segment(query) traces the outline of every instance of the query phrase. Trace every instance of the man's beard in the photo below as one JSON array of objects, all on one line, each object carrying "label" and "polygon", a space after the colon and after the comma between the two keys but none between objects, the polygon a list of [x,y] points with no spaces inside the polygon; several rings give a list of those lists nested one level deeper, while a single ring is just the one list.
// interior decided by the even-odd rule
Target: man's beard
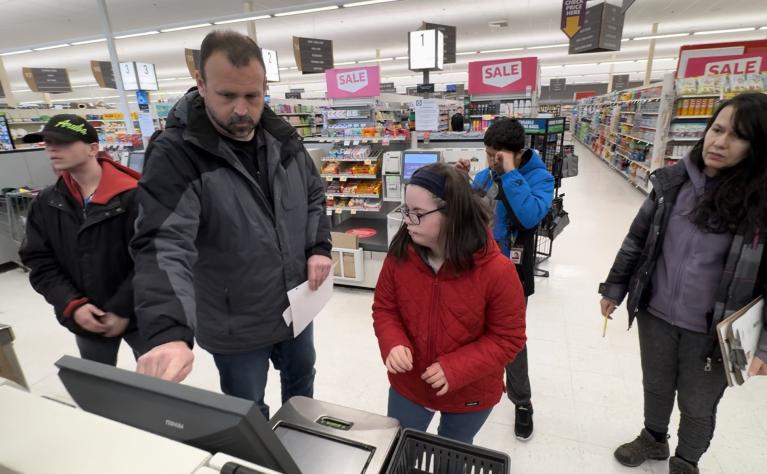
[{"label": "man's beard", "polygon": [[234,138],[240,139],[243,138],[247,138],[252,134],[256,127],[256,124],[250,116],[233,116],[225,123],[222,122],[211,113],[208,115],[215,121],[219,128],[225,131]]}]

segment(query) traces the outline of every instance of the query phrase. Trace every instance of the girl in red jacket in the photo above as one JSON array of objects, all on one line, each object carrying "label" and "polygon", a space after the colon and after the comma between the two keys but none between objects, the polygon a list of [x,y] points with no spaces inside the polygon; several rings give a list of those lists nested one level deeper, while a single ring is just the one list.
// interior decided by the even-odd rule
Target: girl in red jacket
[{"label": "girl in red jacket", "polygon": [[504,368],[525,345],[525,309],[523,289],[513,264],[502,255],[489,233],[489,217],[479,199],[473,192],[465,174],[445,164],[434,164],[417,170],[406,189],[405,204],[402,208],[404,224],[393,240],[378,281],[373,304],[374,327],[391,384],[387,415],[398,419],[404,427],[426,431],[436,411],[442,412],[438,434],[470,444],[504,391]]}]

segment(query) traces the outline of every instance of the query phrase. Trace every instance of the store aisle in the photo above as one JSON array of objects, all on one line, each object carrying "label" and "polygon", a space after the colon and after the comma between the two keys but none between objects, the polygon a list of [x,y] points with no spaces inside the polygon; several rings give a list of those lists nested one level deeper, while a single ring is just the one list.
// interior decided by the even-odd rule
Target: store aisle
[{"label": "store aisle", "polygon": [[[581,145],[577,144],[581,176],[564,181],[565,205],[572,223],[554,244],[550,278],[537,280],[537,293],[532,297],[528,317],[528,334],[536,429],[534,438],[525,444],[516,440],[513,433],[514,409],[506,399],[498,405],[476,440],[477,444],[508,452],[516,473],[556,473],[667,472],[667,462],[653,462],[636,469],[623,468],[611,457],[615,445],[633,439],[642,426],[642,391],[636,330],[626,331],[626,315],[622,307],[608,328],[607,338],[601,338],[602,320],[599,313],[597,287],[606,274],[643,196]],[[332,301],[317,323],[315,336],[318,353],[316,393],[318,399],[385,414],[388,383],[372,329],[371,316],[372,292],[338,288]],[[65,397],[52,364],[61,354],[77,354],[73,338],[57,325],[46,302],[29,288],[24,272],[14,270],[0,274],[0,321],[12,325],[17,336],[16,350],[34,392]],[[767,462],[767,377],[729,390],[721,404],[713,449],[703,458],[702,473],[763,473]],[[194,371],[187,380],[189,384],[217,391],[218,377],[211,357],[198,347]],[[273,373],[266,397],[274,412],[279,405],[279,382]],[[136,365],[125,347],[120,356],[120,367],[131,369]],[[677,431],[675,420],[670,432]]]}]

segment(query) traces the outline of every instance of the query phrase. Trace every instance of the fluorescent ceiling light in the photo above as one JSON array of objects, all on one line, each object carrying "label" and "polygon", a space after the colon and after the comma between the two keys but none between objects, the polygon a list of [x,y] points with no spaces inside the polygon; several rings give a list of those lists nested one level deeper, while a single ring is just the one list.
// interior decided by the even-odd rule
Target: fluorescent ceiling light
[{"label": "fluorescent ceiling light", "polygon": [[271,18],[271,15],[260,15],[256,16],[253,16],[228,20],[214,22],[215,25],[229,24],[233,23],[259,20]]},{"label": "fluorescent ceiling light", "polygon": [[70,44],[68,43],[64,43],[62,44],[54,45],[36,48],[33,48],[34,51],[42,51],[46,50],[57,49],[70,46]]},{"label": "fluorescent ceiling light", "polygon": [[630,41],[633,39],[631,38],[623,38],[622,37],[621,42],[625,42]]},{"label": "fluorescent ceiling light", "polygon": [[312,13],[327,11],[338,9],[340,7],[337,5],[329,6],[309,9],[286,12],[274,14],[275,17],[280,17]]},{"label": "fluorescent ceiling light", "polygon": [[564,67],[585,67],[596,66],[599,64],[595,63],[586,63],[584,64],[564,64]]},{"label": "fluorescent ceiling light", "polygon": [[767,30],[767,26],[762,26],[764,27],[760,27],[759,30]]},{"label": "fluorescent ceiling light", "polygon": [[208,22],[197,24],[191,25],[178,27],[163,29],[160,30],[160,32],[165,33],[178,31],[194,29],[212,26],[212,24]]},{"label": "fluorescent ceiling light", "polygon": [[18,90],[12,90],[13,93],[20,93],[31,92],[31,89],[22,89]]},{"label": "fluorescent ceiling light", "polygon": [[159,34],[160,32],[156,30],[152,30],[146,32],[130,34],[123,35],[119,35],[114,37],[116,39],[124,39],[138,37],[150,35]]},{"label": "fluorescent ceiling light", "polygon": [[526,48],[529,50],[540,49],[545,49],[563,47],[569,46],[569,43],[562,43],[561,44],[534,46]]},{"label": "fluorescent ceiling light", "polygon": [[396,60],[403,60],[408,59],[408,56],[399,56],[394,58]]},{"label": "fluorescent ceiling light", "polygon": [[741,32],[752,31],[756,30],[756,27],[749,27],[745,28],[726,29],[722,30],[712,30],[706,31],[694,32],[693,35],[704,35],[719,34],[730,33]]},{"label": "fluorescent ceiling light", "polygon": [[74,85],[70,87],[74,88],[72,89],[79,88],[98,87],[98,84],[85,84],[81,85]]},{"label": "fluorescent ceiling light", "polygon": [[691,34],[689,33],[673,33],[671,34],[662,34],[643,36],[632,38],[635,40],[640,40],[657,39],[668,38],[688,36]]},{"label": "fluorescent ceiling light", "polygon": [[34,50],[28,49],[24,50],[22,50],[11,52],[4,53],[0,54],[0,56],[9,56],[26,53],[32,52]]},{"label": "fluorescent ceiling light", "polygon": [[390,61],[394,60],[394,58],[388,57],[386,58],[381,58],[365,60],[358,61],[358,63],[368,63],[379,62]]},{"label": "fluorescent ceiling light", "polygon": [[158,82],[162,82],[173,81],[178,80],[183,78],[174,77],[170,77],[172,78],[162,78],[158,79]]},{"label": "fluorescent ceiling light", "polygon": [[281,71],[288,70],[291,68],[287,67],[280,67],[279,70]]},{"label": "fluorescent ceiling light", "polygon": [[100,38],[98,39],[87,40],[70,43],[73,45],[82,45],[95,43],[104,42],[106,41],[106,38]]},{"label": "fluorescent ceiling light", "polygon": [[507,52],[516,51],[520,51],[524,49],[525,48],[519,47],[517,48],[496,49],[492,50],[482,50],[477,53],[479,54],[494,53]]},{"label": "fluorescent ceiling light", "polygon": [[[334,66],[350,65],[355,64],[358,62],[356,61],[348,61],[344,62],[340,62],[334,63]],[[289,68],[285,68],[283,69],[287,69]],[[282,69],[284,68],[279,68]]]},{"label": "fluorescent ceiling light", "polygon": [[369,0],[365,1],[361,1],[344,4],[342,6],[345,8],[349,8],[369,5],[376,4],[392,2],[398,0]]},{"label": "fluorescent ceiling light", "polygon": [[598,63],[598,64],[603,65],[610,65],[625,64],[634,63],[637,61],[633,60],[619,60],[615,61],[606,61]]},{"label": "fluorescent ceiling light", "polygon": [[458,52],[457,51],[456,56],[473,55],[480,53],[477,51],[470,51],[468,52]]},{"label": "fluorescent ceiling light", "polygon": [[559,65],[555,66],[542,66],[541,69],[558,69],[563,67],[563,65]]}]

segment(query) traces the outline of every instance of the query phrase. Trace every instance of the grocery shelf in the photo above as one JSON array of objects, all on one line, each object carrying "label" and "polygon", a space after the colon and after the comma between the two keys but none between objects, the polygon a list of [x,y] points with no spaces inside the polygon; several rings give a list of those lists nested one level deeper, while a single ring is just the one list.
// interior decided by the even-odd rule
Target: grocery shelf
[{"label": "grocery shelf", "polygon": [[321,174],[322,178],[329,179],[327,180],[338,179],[344,180],[353,179],[364,179],[366,180],[379,179],[377,175],[355,174]]},{"label": "grocery shelf", "polygon": [[326,193],[327,197],[350,198],[355,198],[376,199],[380,199],[380,194],[369,194],[347,193]]},{"label": "grocery shelf", "polygon": [[701,115],[687,116],[681,115],[683,116],[676,116],[672,117],[672,120],[691,119],[707,119],[713,116],[711,115]]},{"label": "grocery shelf", "polygon": [[340,212],[378,212],[382,209],[380,205],[379,206],[372,208],[345,207],[330,207],[326,208],[327,213]]},{"label": "grocery shelf", "polygon": [[680,142],[695,142],[699,141],[702,137],[681,137],[677,138],[673,137],[669,137],[669,141]]},{"label": "grocery shelf", "polygon": [[649,140],[636,137],[626,134],[622,134],[621,132],[621,136],[622,135],[630,139],[631,139],[652,145],[654,144],[654,142]]},{"label": "grocery shelf", "polygon": [[304,112],[298,112],[294,113],[278,113],[275,115],[282,116],[310,116],[319,115],[319,114]]},{"label": "grocery shelf", "polygon": [[718,98],[722,96],[721,92],[714,94],[707,94],[689,95],[677,96],[675,100],[677,101],[679,100],[695,98]]}]

